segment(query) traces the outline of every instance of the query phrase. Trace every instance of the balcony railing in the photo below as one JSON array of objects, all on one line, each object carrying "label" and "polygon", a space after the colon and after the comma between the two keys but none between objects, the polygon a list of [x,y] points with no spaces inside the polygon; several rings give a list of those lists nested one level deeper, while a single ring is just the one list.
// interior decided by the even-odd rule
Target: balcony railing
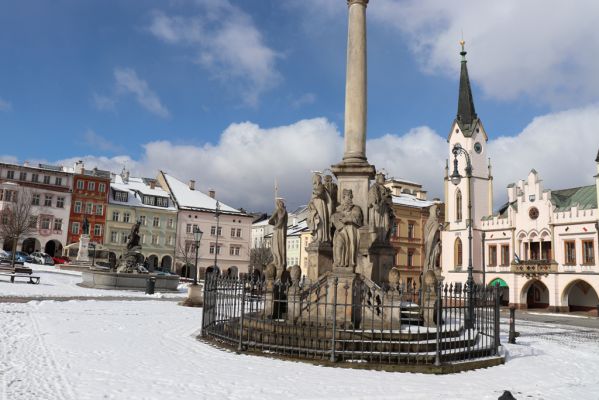
[{"label": "balcony railing", "polygon": [[533,277],[546,276],[551,273],[558,273],[558,265],[556,261],[552,260],[522,260],[519,262],[512,262],[510,272],[523,275],[529,278]]}]

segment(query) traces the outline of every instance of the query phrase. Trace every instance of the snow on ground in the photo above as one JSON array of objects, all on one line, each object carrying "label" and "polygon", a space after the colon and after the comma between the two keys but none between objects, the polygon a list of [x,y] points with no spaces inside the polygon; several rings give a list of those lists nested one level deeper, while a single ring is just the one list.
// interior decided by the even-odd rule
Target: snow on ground
[{"label": "snow on ground", "polygon": [[[21,303],[0,303],[0,399],[83,399],[277,399],[445,399],[496,399],[507,389],[518,399],[599,399],[599,330],[519,320],[518,329],[522,334],[516,345],[506,345],[507,361],[506,365],[452,375],[438,376],[333,368],[226,352],[196,340],[201,321],[201,309],[180,307],[175,302],[153,301],[87,301],[73,300],[64,302],[48,301]],[[508,333],[504,330],[501,337],[504,342]]]},{"label": "snow on ground", "polygon": [[17,280],[11,284],[9,276],[0,276],[0,297],[25,297],[32,298],[65,297],[70,298],[89,297],[93,298],[110,297],[158,298],[181,298],[186,297],[187,285],[179,285],[179,293],[156,293],[153,295],[145,295],[143,291],[111,290],[96,289],[81,287],[76,285],[82,281],[81,272],[75,271],[61,270],[53,266],[46,266],[29,263],[25,264],[33,270],[33,274],[41,277],[39,284],[30,284],[25,280]]}]

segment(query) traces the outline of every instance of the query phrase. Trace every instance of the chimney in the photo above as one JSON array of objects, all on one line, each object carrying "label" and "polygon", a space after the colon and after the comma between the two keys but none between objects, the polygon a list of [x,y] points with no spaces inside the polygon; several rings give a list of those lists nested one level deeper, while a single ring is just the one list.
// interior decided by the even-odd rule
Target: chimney
[{"label": "chimney", "polygon": [[189,180],[189,189],[191,190],[195,190],[195,180]]},{"label": "chimney", "polygon": [[81,160],[80,160],[75,163],[75,173],[79,174],[83,174],[84,168],[84,162]]},{"label": "chimney", "polygon": [[208,193],[211,198],[215,198],[215,194],[216,194],[214,189],[210,189]]},{"label": "chimney", "polygon": [[150,187],[151,189],[155,189],[156,185],[156,183],[153,179],[151,182],[150,180]]}]

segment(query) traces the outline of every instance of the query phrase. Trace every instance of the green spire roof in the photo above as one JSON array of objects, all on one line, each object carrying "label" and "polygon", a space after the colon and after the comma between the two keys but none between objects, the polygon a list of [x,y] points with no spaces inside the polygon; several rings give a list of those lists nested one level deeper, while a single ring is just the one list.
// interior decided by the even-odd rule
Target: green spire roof
[{"label": "green spire roof", "polygon": [[456,120],[461,130],[466,137],[472,136],[474,129],[478,122],[478,118],[475,109],[468,73],[466,55],[467,53],[464,48],[465,41],[461,41],[462,50],[459,54],[462,56],[459,89],[458,107]]}]

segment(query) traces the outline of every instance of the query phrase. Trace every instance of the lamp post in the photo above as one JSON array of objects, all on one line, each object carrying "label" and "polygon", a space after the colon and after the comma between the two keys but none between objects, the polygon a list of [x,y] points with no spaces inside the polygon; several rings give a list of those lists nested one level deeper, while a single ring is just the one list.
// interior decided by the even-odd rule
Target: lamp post
[{"label": "lamp post", "polygon": [[193,285],[197,285],[198,265],[198,255],[200,242],[202,237],[203,233],[199,228],[200,227],[195,226],[193,232],[194,239],[195,245],[195,269],[193,279]]},{"label": "lamp post", "polygon": [[89,245],[93,250],[92,259],[92,266],[95,266],[96,248],[96,243],[94,242],[90,242]]},{"label": "lamp post", "polygon": [[[482,237],[482,286],[486,288],[486,273],[485,252],[485,245],[486,233],[482,231],[481,239]],[[497,264],[498,263],[494,264],[497,265]]]},{"label": "lamp post", "polygon": [[217,265],[218,247],[219,229],[219,218],[220,204],[218,200],[216,202],[215,214],[216,222],[216,241],[214,253],[214,268],[216,271],[218,267]]},{"label": "lamp post", "polygon": [[452,174],[450,177],[451,182],[456,186],[460,184],[462,177],[458,170],[458,154],[464,154],[466,161],[466,166],[465,171],[468,182],[468,219],[467,223],[468,227],[468,241],[469,245],[467,277],[466,286],[468,298],[468,305],[465,323],[465,328],[472,328],[474,319],[474,310],[473,293],[474,289],[473,268],[473,259],[472,238],[473,240],[472,227],[472,166],[470,156],[467,151],[458,144],[455,144],[452,150],[454,157],[454,169]]}]

